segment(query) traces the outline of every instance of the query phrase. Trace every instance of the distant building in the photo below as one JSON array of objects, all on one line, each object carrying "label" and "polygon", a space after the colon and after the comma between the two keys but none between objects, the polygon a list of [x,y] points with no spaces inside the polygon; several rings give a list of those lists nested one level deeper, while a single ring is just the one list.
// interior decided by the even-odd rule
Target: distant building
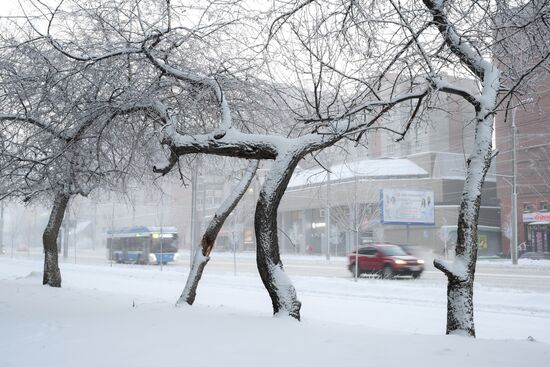
[{"label": "distant building", "polygon": [[[306,248],[312,246],[314,253],[327,253],[327,207],[330,206],[330,250],[332,254],[343,255],[355,246],[356,242],[385,241],[416,244],[435,253],[444,254],[446,246],[450,252],[456,240],[456,227],[460,200],[464,182],[463,165],[463,154],[426,152],[403,158],[366,159],[331,165],[329,176],[322,168],[314,168],[298,172],[292,177],[280,208],[279,223],[284,236],[280,236],[282,251],[305,253]],[[406,224],[406,219],[400,224],[381,223],[382,210],[387,210],[381,202],[380,191],[389,189],[400,191],[432,193],[428,202],[418,200],[418,210],[432,210],[432,219],[420,224]],[[480,255],[496,255],[501,251],[500,240],[500,218],[495,186],[494,169],[488,175],[483,191],[479,223]],[[407,212],[400,215],[411,215],[409,207]],[[327,200],[327,190],[331,195]]]},{"label": "distant building", "polygon": [[545,2],[531,1],[520,7],[509,9],[499,22],[507,26],[499,28],[498,39],[507,40],[505,45],[496,44],[494,52],[500,62],[499,68],[516,80],[523,80],[525,85],[521,87],[521,101],[516,98],[512,101],[513,105],[522,105],[509,110],[499,112],[496,117],[495,128],[496,147],[500,153],[496,156],[497,172],[497,193],[502,206],[501,217],[503,234],[502,251],[509,255],[512,232],[512,203],[513,161],[512,124],[514,120],[517,128],[515,148],[516,153],[517,229],[517,240],[519,251],[550,252],[550,89],[550,74],[547,66],[542,65],[534,74],[530,73],[532,67],[545,57],[548,50],[547,41],[550,37],[547,24],[540,14],[547,13],[550,8]]},{"label": "distant building", "polygon": [[[519,106],[515,112],[515,121],[517,126],[516,143],[516,171],[518,234],[518,245],[525,243],[521,247],[521,251],[550,252],[550,93],[546,92],[541,94],[535,105],[529,105],[526,110]],[[510,111],[508,121],[504,122],[504,113],[497,115],[495,134],[499,153],[497,157],[497,193],[502,206],[501,219],[503,226],[503,232],[502,251],[508,255],[510,251],[511,224],[512,166],[512,120],[514,112]]]},{"label": "distant building", "polygon": [[[348,151],[359,151],[354,160],[329,154],[330,172],[328,186],[326,171],[318,166],[297,171],[291,181],[281,204],[279,225],[284,234],[280,236],[282,250],[302,252],[311,245],[316,253],[326,253],[329,234],[331,253],[344,254],[357,242],[362,243],[375,240],[417,244],[425,249],[443,254],[446,247],[450,254],[456,240],[459,207],[465,179],[465,161],[473,147],[475,114],[471,105],[456,96],[442,94],[432,102],[435,106],[423,115],[423,120],[412,128],[403,141],[395,143],[396,135],[381,130],[368,134],[368,145],[364,147],[349,147]],[[491,166],[483,187],[479,222],[478,243],[480,256],[494,256],[502,253],[500,219],[500,207],[496,194],[495,166]],[[427,210],[419,196],[421,192],[429,193],[434,217],[431,222],[406,224],[406,216],[413,218],[415,214],[412,202],[403,213],[399,224],[381,222],[381,215],[385,205],[380,205],[380,193],[381,189],[394,189],[416,197],[418,210]],[[398,109],[381,121],[380,125],[398,131],[406,125],[410,115]],[[463,89],[476,90],[475,81],[467,79],[452,79]],[[326,220],[327,203],[330,202],[330,220]],[[358,225],[355,220],[355,212],[359,212]],[[327,187],[331,198],[327,201]],[[330,221],[330,232],[325,228]]]}]

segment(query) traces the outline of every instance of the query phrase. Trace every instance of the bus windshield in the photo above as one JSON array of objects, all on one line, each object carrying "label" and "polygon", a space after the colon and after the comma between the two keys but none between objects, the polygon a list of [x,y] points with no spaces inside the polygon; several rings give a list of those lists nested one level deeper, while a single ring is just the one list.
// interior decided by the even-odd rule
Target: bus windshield
[{"label": "bus windshield", "polygon": [[162,238],[160,237],[156,238],[152,238],[151,252],[155,253],[164,252],[177,252],[177,234],[164,234]]}]

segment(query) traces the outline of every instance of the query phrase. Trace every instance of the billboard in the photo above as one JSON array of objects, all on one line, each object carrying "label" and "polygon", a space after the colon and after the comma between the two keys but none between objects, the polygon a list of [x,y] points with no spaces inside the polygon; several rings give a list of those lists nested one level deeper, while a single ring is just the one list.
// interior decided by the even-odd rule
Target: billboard
[{"label": "billboard", "polygon": [[380,209],[381,222],[385,224],[435,224],[434,201],[434,195],[433,191],[416,191],[397,189],[380,189]]},{"label": "billboard", "polygon": [[537,212],[535,213],[523,213],[523,221],[524,223],[546,221],[550,221],[550,212],[545,212],[541,213]]}]

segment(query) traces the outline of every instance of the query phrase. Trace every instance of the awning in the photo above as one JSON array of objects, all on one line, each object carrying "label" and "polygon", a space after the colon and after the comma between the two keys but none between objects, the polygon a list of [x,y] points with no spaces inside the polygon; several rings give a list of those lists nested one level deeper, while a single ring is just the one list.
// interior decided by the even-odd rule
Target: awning
[{"label": "awning", "polygon": [[535,222],[531,222],[527,224],[530,226],[539,225],[549,225],[550,223],[550,221],[539,221]]}]

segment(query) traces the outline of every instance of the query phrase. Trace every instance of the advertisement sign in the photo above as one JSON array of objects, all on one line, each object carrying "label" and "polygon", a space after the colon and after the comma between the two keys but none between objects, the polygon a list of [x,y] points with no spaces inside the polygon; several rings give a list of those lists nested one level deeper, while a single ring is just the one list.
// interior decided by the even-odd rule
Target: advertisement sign
[{"label": "advertisement sign", "polygon": [[396,189],[382,189],[380,192],[380,208],[381,222],[385,224],[435,224],[434,199],[434,195],[433,191],[416,191]]},{"label": "advertisement sign", "polygon": [[488,247],[488,235],[478,234],[478,248],[481,250],[486,250]]},{"label": "advertisement sign", "polygon": [[535,213],[523,213],[523,222],[525,223],[543,221],[550,221],[550,212],[545,212],[541,213],[537,212]]}]

